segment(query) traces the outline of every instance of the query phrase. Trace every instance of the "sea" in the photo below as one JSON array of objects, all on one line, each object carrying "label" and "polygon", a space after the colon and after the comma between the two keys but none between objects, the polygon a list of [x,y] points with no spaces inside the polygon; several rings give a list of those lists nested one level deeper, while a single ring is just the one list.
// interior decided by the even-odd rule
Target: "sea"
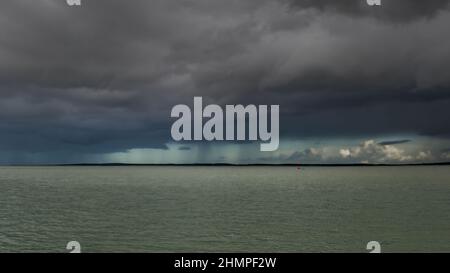
[{"label": "sea", "polygon": [[79,242],[81,252],[239,252],[277,253],[330,252],[367,252],[367,242],[378,241],[382,252],[450,252],[450,166],[321,167],[267,166],[37,166],[32,167],[0,167],[0,252],[68,252],[67,243],[73,241]]}]

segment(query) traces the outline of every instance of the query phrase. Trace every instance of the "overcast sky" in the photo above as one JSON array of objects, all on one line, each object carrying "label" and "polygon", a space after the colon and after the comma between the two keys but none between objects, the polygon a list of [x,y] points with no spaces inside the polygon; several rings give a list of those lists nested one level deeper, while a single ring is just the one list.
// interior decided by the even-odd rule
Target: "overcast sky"
[{"label": "overcast sky", "polygon": [[[359,163],[398,163],[450,161],[450,13],[448,0],[382,0],[382,7],[369,7],[364,0],[143,0],[82,0],[82,7],[68,7],[64,0],[5,0],[0,5],[0,163],[65,163],[88,162],[177,163],[212,162],[247,163]],[[280,104],[280,149],[275,152],[259,152],[259,143],[173,143],[170,136],[170,109],[178,103],[192,105],[194,96],[203,96],[205,103],[226,104]]]}]

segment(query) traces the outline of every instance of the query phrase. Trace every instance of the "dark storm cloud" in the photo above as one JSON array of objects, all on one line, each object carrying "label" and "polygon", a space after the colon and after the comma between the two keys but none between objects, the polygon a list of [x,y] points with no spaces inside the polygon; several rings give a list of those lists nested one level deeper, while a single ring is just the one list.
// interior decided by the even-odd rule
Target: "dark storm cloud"
[{"label": "dark storm cloud", "polygon": [[322,12],[339,13],[346,15],[358,17],[373,17],[382,20],[393,22],[409,22],[414,20],[426,18],[430,19],[441,11],[447,9],[449,5],[450,0],[429,0],[425,1],[409,0],[381,0],[382,6],[380,7],[373,7],[368,5],[366,0],[287,0],[293,7],[302,8],[311,8],[316,9]]},{"label": "dark storm cloud", "polygon": [[447,1],[383,1],[383,6],[369,9],[363,1],[290,1],[246,0],[240,1],[194,0],[173,1],[161,0],[102,0],[84,1],[81,7],[68,7],[63,0],[34,1],[30,0],[9,0],[0,4],[0,150],[5,151],[42,152],[56,151],[69,154],[103,153],[121,151],[133,148],[165,148],[165,143],[170,140],[170,110],[173,105],[182,103],[191,105],[194,94],[204,96],[205,103],[280,104],[282,137],[291,138],[334,136],[347,137],[364,135],[417,134],[449,137],[450,109],[450,39],[447,34],[450,23]]},{"label": "dark storm cloud", "polygon": [[382,146],[390,145],[394,145],[403,144],[411,142],[411,140],[406,140],[407,139],[403,140],[397,140],[387,141],[379,142],[378,144]]}]

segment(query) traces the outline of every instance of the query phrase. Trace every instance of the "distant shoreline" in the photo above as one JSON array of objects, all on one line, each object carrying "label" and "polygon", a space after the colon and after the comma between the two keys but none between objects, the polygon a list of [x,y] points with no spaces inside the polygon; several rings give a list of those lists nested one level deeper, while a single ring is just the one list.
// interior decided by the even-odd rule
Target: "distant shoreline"
[{"label": "distant shoreline", "polygon": [[383,166],[390,167],[417,166],[450,166],[450,162],[441,162],[439,163],[426,163],[404,164],[239,164],[217,163],[213,163],[183,164],[140,164],[118,163],[84,163],[62,164],[8,164],[0,165],[0,167],[53,167],[76,166],[84,167],[94,166],[103,167],[126,166],[170,166],[175,167],[179,166],[192,167],[196,166],[211,167],[259,167],[257,166],[266,167],[379,167]]}]

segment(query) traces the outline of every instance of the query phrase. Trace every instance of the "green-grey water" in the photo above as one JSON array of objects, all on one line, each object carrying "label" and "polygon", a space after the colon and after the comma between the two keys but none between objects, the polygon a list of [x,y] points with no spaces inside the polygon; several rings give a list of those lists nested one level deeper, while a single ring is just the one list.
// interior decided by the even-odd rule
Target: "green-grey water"
[{"label": "green-grey water", "polygon": [[66,252],[66,243],[74,240],[80,242],[83,252],[366,252],[366,243],[373,240],[380,241],[383,252],[450,252],[450,167],[310,167],[299,169],[292,167],[127,167],[0,167],[0,252]]}]

